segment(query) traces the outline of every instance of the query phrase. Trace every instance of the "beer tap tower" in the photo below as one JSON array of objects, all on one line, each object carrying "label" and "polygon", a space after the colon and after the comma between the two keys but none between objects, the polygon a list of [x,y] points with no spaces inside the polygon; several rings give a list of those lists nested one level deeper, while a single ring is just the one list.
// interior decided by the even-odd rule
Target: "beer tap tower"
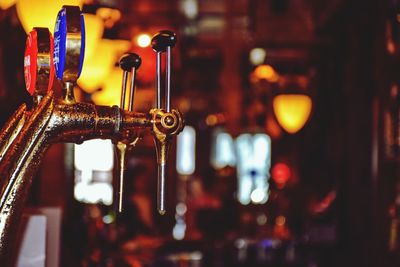
[{"label": "beer tap tower", "polygon": [[[158,209],[161,214],[165,213],[164,197],[167,156],[172,137],[178,134],[184,127],[183,116],[176,110],[170,108],[170,60],[171,48],[175,45],[176,37],[172,32],[162,31],[154,36],[152,44],[157,56],[157,105],[146,113],[133,112],[133,102],[135,82],[135,73],[141,62],[140,57],[134,54],[128,54],[121,58],[120,63],[124,73],[121,97],[121,106],[100,106],[89,103],[80,103],[75,100],[73,89],[80,74],[83,62],[85,33],[83,17],[78,6],[64,6],[58,14],[53,43],[53,39],[48,29],[36,28],[28,35],[24,64],[27,89],[34,99],[32,108],[28,110],[27,106],[23,103],[9,120],[0,132],[0,259],[1,266],[8,266],[13,253],[17,230],[25,200],[30,188],[32,180],[48,147],[53,143],[64,142],[80,143],[86,140],[97,138],[110,139],[116,144],[120,153],[121,175],[119,194],[121,197],[122,191],[125,150],[134,145],[138,139],[138,131],[149,129],[155,140],[158,168]],[[165,105],[162,106],[160,86],[161,75],[160,56],[165,50],[167,53]],[[54,72],[64,87],[61,94],[55,94],[52,84]],[[131,75],[130,95],[128,108],[125,108],[126,84],[129,71]],[[122,210],[122,203],[119,199],[119,209]]]}]

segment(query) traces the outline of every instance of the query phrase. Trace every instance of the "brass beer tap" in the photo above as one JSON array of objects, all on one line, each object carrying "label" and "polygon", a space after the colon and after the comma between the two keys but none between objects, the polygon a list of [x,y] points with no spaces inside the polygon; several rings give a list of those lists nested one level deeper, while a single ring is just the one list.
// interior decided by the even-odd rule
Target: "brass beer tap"
[{"label": "brass beer tap", "polygon": [[[128,107],[128,111],[133,112],[133,107],[135,91],[135,82],[136,70],[140,67],[141,63],[141,59],[136,53],[130,53],[125,55],[120,59],[119,64],[123,71],[123,78],[121,94],[120,107],[123,110],[125,110],[126,87],[129,73],[131,74],[131,79],[129,97]],[[118,211],[122,213],[123,205],[122,201],[123,199],[124,173],[126,160],[125,160],[127,151],[134,147],[138,140],[139,140],[139,136],[130,136],[126,133],[122,133],[122,138],[117,143],[117,148],[120,167],[119,192],[118,193]]]},{"label": "brass beer tap", "polygon": [[[170,84],[171,62],[171,49],[175,46],[177,39],[175,33],[165,30],[163,30],[153,36],[151,43],[153,49],[156,53],[156,82],[157,90],[156,107],[149,112],[153,115],[153,120],[160,122],[153,125],[154,140],[156,148],[158,168],[158,186],[157,193],[158,197],[157,202],[157,207],[160,214],[165,214],[165,189],[167,165],[167,158],[171,140],[171,136],[175,135],[184,128],[179,126],[183,124],[182,117],[178,111],[170,108]],[[166,52],[165,77],[165,84],[164,101],[162,101],[161,84],[161,54]]]},{"label": "brass beer tap", "polygon": [[[159,173],[163,184],[165,178],[168,147],[173,136],[178,134],[184,127],[183,116],[176,110],[169,108],[169,96],[164,110],[160,105],[146,113],[133,112],[134,78],[135,72],[139,65],[136,57],[131,55],[128,61],[134,59],[132,65],[126,64],[131,69],[125,69],[124,60],[120,62],[125,72],[131,71],[131,91],[128,109],[124,108],[125,100],[121,99],[121,106],[101,106],[90,103],[76,102],[73,91],[79,76],[83,62],[84,46],[84,31],[83,17],[78,6],[64,6],[59,13],[54,34],[54,48],[52,36],[47,29],[36,29],[36,50],[31,53],[37,56],[25,56],[25,78],[36,76],[27,88],[34,99],[34,104],[30,111],[24,103],[8,121],[0,133],[0,258],[1,266],[8,266],[15,247],[15,242],[18,226],[26,198],[30,189],[32,178],[38,169],[45,153],[51,144],[62,142],[80,143],[86,140],[97,138],[110,139],[117,145],[121,143],[130,146],[137,138],[137,131],[149,129],[155,139]],[[63,85],[61,97],[53,92],[52,81],[54,73]],[[159,194],[159,209],[161,213],[165,212],[164,199],[164,184]],[[169,44],[167,48],[168,52],[173,45]]]}]

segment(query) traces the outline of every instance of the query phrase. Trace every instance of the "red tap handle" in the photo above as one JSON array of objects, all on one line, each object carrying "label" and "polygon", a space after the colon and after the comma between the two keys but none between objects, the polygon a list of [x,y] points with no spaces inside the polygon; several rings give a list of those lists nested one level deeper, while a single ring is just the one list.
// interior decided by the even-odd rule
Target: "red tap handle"
[{"label": "red tap handle", "polygon": [[52,35],[47,28],[35,28],[27,35],[24,60],[24,72],[26,88],[30,95],[40,95],[44,96],[52,87],[54,75],[53,54],[54,44]]}]

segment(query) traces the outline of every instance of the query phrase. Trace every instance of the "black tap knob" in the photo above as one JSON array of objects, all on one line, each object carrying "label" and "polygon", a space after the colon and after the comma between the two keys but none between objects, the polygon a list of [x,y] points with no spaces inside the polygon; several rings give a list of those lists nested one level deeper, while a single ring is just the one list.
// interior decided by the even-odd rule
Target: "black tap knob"
[{"label": "black tap knob", "polygon": [[125,71],[129,72],[133,69],[132,68],[138,69],[139,68],[141,64],[141,60],[140,56],[134,53],[127,53],[120,58],[119,63],[120,67]]},{"label": "black tap knob", "polygon": [[171,31],[167,30],[163,30],[154,35],[151,42],[151,44],[153,49],[157,52],[165,52],[167,49],[167,47],[174,47],[177,41],[177,37],[175,33]]},{"label": "black tap knob", "polygon": [[127,85],[128,74],[131,73],[131,81],[130,90],[129,103],[128,110],[131,111],[133,110],[133,105],[135,89],[136,71],[140,66],[141,64],[141,60],[140,56],[134,53],[127,53],[120,58],[119,63],[119,64],[123,71],[123,81],[122,88],[120,105],[121,109],[125,109],[126,83]]}]

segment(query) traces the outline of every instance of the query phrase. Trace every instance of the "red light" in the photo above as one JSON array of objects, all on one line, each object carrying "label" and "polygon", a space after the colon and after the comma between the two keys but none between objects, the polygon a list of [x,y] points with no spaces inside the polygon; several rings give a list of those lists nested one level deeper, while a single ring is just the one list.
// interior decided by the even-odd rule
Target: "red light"
[{"label": "red light", "polygon": [[283,163],[278,163],[274,165],[271,172],[272,174],[272,178],[276,183],[279,186],[277,187],[282,187],[286,184],[289,179],[291,175],[291,171],[287,164]]}]

